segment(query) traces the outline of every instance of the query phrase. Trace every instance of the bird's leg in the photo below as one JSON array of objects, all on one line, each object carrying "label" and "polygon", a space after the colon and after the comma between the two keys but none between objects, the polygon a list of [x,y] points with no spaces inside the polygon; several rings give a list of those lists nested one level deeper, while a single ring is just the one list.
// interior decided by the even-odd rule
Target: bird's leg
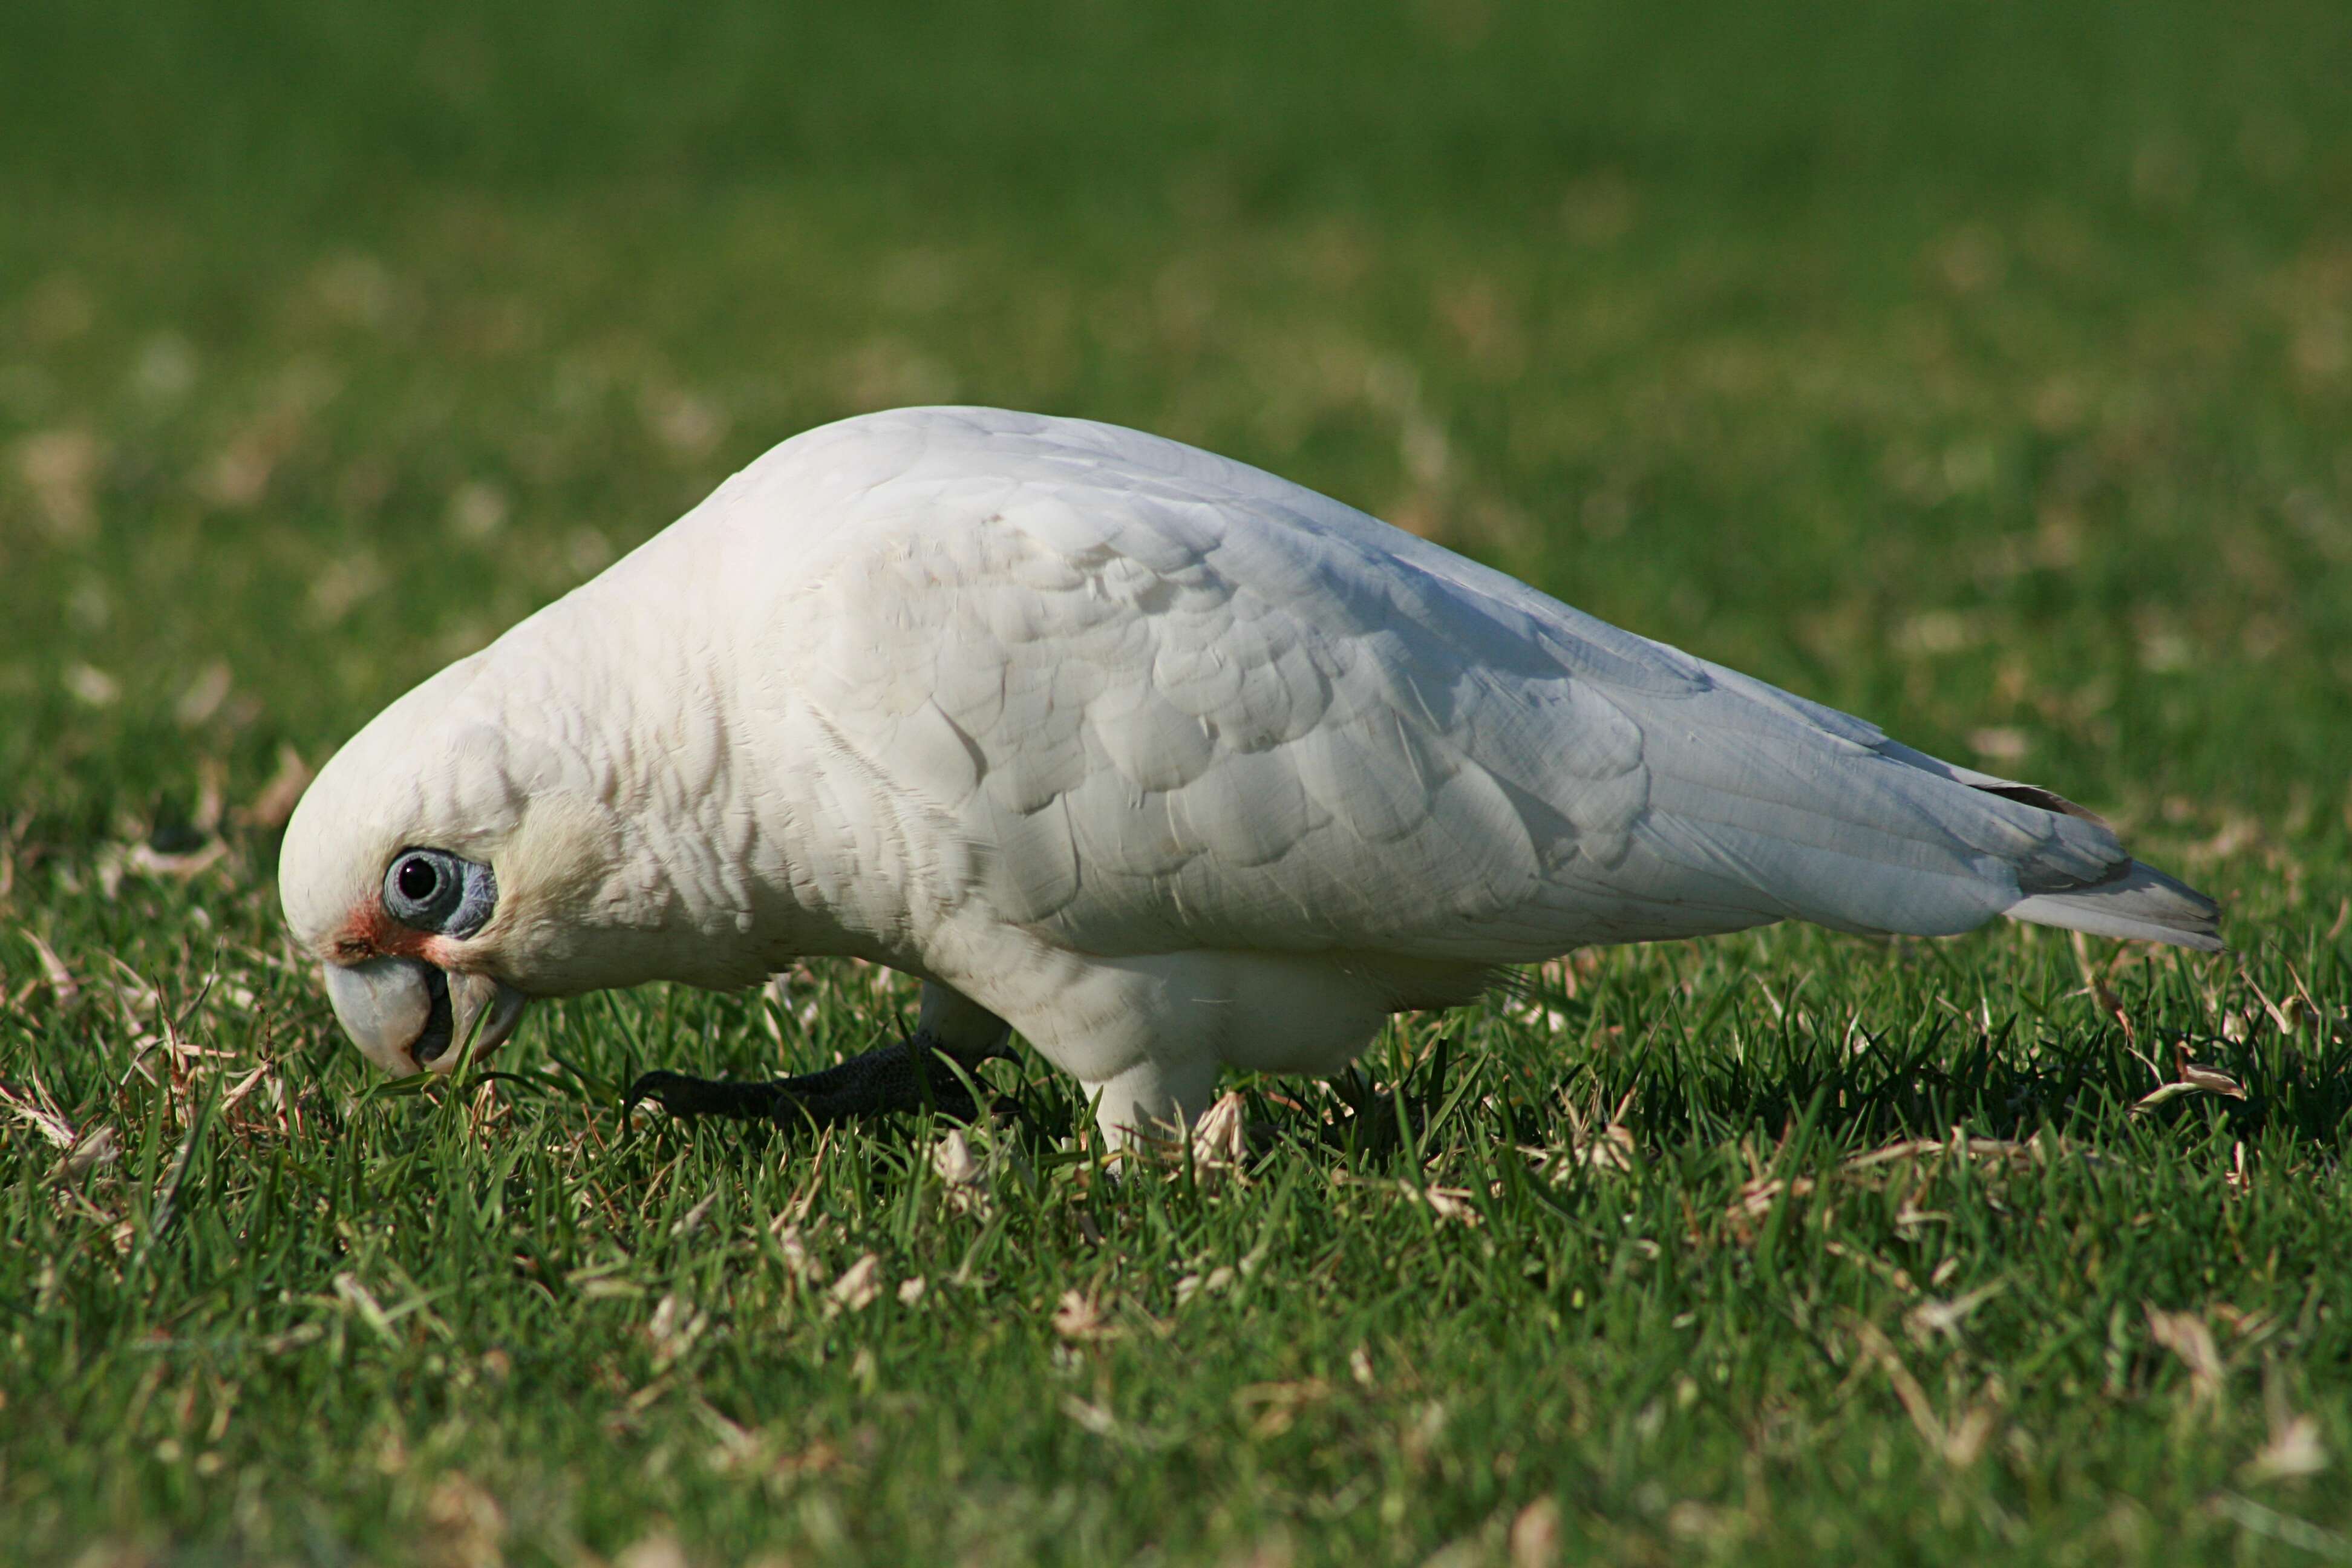
[{"label": "bird's leg", "polygon": [[960,1121],[976,1120],[980,1109],[937,1042],[919,1030],[911,1037],[815,1072],[772,1080],[706,1079],[661,1069],[643,1074],[629,1089],[627,1102],[655,1100],[673,1115],[772,1121],[789,1125],[805,1121],[823,1128],[863,1117],[931,1109]]},{"label": "bird's leg", "polygon": [[945,988],[926,984],[919,1026],[909,1037],[813,1073],[772,1080],[706,1079],[664,1070],[646,1072],[630,1087],[626,1104],[654,1099],[674,1116],[709,1116],[829,1126],[863,1117],[932,1109],[957,1120],[974,1121],[981,1111],[950,1061],[970,1072],[985,1060],[1012,1054],[1003,1023]]},{"label": "bird's leg", "polygon": [[1218,1065],[1214,1058],[1202,1057],[1170,1061],[1148,1058],[1101,1082],[1086,1082],[1085,1089],[1097,1106],[1097,1126],[1106,1150],[1181,1149],[1183,1135],[1214,1102]]}]

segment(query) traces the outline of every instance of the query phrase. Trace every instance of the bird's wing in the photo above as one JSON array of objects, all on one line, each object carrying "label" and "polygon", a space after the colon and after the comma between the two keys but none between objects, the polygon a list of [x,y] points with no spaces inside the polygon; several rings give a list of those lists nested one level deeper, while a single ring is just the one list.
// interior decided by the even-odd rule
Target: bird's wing
[{"label": "bird's wing", "polygon": [[830,500],[794,552],[792,580],[767,608],[772,665],[840,742],[981,855],[980,881],[998,913],[1078,951],[1112,954],[1209,948],[1340,949],[1444,962],[1517,963],[1585,943],[1692,935],[1796,917],[1850,930],[1941,932],[1969,929],[2025,898],[2112,880],[2132,864],[2102,825],[1987,791],[1995,784],[1894,744],[1871,725],[1624,632],[1299,486],[1182,445],[1110,426],[977,410],[919,410],[856,420],[789,444],[770,459],[800,473],[746,476],[747,492],[830,487]]}]

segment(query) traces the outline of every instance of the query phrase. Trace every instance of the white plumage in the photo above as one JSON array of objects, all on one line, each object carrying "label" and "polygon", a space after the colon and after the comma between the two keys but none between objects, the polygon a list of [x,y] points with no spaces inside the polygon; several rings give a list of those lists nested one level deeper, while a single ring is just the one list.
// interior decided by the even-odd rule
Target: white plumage
[{"label": "white plumage", "polygon": [[[2128,856],[2106,826],[2052,795],[1932,760],[1862,721],[1617,628],[1317,493],[1204,451],[1110,426],[978,409],[914,409],[851,419],[783,443],[620,564],[394,704],[327,765],[289,826],[280,873],[289,920],[322,959],[346,1025],[388,1067],[413,1068],[435,973],[449,978],[460,1031],[478,1011],[501,1034],[525,998],[668,978],[715,987],[755,984],[799,955],[856,954],[923,978],[926,1028],[951,1047],[994,1037],[1001,1018],[1100,1095],[1108,1129],[1201,1110],[1220,1065],[1326,1073],[1351,1059],[1391,1011],[1465,1001],[1506,967],[1585,945],[1715,933],[1793,917],[1854,931],[1957,933],[1997,916],[2214,949],[2214,906]],[[413,848],[494,875],[496,911],[468,936],[388,914],[387,872]]]}]

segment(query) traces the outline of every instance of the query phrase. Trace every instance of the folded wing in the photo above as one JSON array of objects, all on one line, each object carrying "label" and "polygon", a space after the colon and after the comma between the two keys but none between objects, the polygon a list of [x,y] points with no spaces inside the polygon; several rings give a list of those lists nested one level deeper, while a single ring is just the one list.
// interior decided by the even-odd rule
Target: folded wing
[{"label": "folded wing", "polygon": [[2106,826],[2045,792],[1953,767],[1892,742],[1869,724],[1615,628],[1299,486],[1186,447],[1115,427],[975,410],[922,410],[867,418],[818,437],[869,426],[887,459],[862,477],[835,451],[833,483],[851,497],[821,540],[804,541],[790,587],[770,609],[778,676],[943,834],[975,850],[975,895],[1072,951],[1122,955],[1207,948],[1336,951],[1476,966],[1534,960],[1581,944],[1705,934],[1790,918],[1860,931],[1955,932],[2001,914],[2107,934],[2217,947],[2210,901],[2130,858]]}]

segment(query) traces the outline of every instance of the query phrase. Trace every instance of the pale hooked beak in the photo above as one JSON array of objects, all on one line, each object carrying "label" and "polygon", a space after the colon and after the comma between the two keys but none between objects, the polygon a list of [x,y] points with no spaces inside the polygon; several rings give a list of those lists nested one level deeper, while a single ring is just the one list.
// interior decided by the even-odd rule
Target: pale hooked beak
[{"label": "pale hooked beak", "polygon": [[383,956],[349,967],[329,964],[322,970],[326,989],[337,1018],[364,1055],[388,1072],[404,1076],[425,1070],[446,1072],[456,1066],[470,1037],[475,1058],[485,1056],[512,1032],[528,1001],[526,994],[487,975],[446,972],[413,957]]}]

